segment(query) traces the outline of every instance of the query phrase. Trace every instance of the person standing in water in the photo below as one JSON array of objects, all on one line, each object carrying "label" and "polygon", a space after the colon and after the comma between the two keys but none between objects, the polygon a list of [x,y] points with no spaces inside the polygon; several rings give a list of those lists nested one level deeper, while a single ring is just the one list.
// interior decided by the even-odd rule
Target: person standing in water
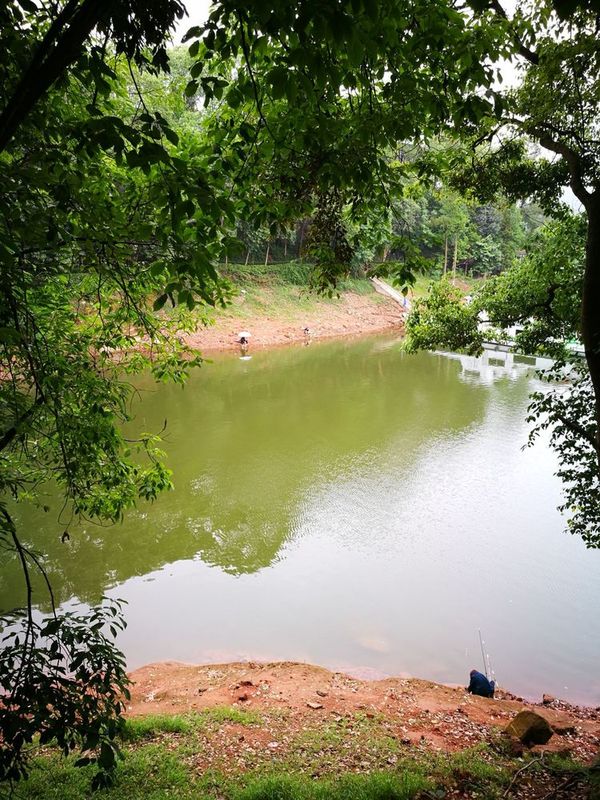
[{"label": "person standing in water", "polygon": [[237,335],[237,341],[243,354],[245,354],[248,348],[249,343],[249,339],[251,335],[249,331],[240,331]]}]

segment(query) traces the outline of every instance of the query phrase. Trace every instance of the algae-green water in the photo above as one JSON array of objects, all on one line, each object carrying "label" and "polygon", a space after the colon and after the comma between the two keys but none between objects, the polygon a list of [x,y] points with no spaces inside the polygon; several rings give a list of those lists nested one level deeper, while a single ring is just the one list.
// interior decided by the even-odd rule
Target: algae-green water
[{"label": "algae-green water", "polygon": [[[405,355],[393,337],[380,337],[250,353],[250,359],[221,355],[194,374],[185,388],[140,380],[133,431],[159,431],[167,419],[164,445],[177,487],[153,504],[141,504],[120,524],[106,529],[88,523],[70,528],[70,541],[60,543],[65,524],[57,500],[49,497],[50,512],[27,510],[18,514],[26,542],[47,555],[46,565],[59,602],[66,608],[98,602],[103,595],[125,598],[128,627],[119,640],[131,668],[153,661],[219,662],[242,659],[306,661],[364,676],[411,675],[463,685],[471,668],[482,668],[478,629],[500,685],[531,698],[544,691],[578,702],[600,704],[600,621],[598,616],[600,552],[586,550],[581,541],[565,532],[566,520],[555,510],[561,499],[555,458],[544,441],[526,451],[528,394],[538,384],[532,370],[439,354]],[[16,563],[3,563],[0,591],[1,607],[12,608],[23,596]],[[36,600],[47,610],[41,585],[36,584]]]}]

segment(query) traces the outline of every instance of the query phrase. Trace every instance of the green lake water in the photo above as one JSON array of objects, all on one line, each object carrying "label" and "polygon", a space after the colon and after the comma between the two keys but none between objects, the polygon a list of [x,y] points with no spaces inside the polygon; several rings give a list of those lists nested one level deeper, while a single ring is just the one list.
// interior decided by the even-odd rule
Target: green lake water
[{"label": "green lake water", "polygon": [[[544,442],[525,451],[527,398],[537,379],[523,367],[506,369],[486,361],[439,354],[405,355],[393,337],[377,337],[253,353],[250,360],[220,355],[195,374],[185,388],[142,381],[135,409],[137,431],[159,431],[167,419],[165,446],[177,489],[131,512],[123,524],[108,529],[88,524],[72,529],[70,541],[62,545],[58,510],[20,513],[28,543],[48,555],[46,564],[59,601],[67,608],[98,602],[103,594],[126,599],[128,628],[119,640],[131,668],[155,661],[302,660],[364,676],[411,675],[464,685],[471,667],[482,668],[478,629],[482,631],[499,684],[529,698],[548,692],[578,702],[600,704],[599,552],[590,551],[563,530],[555,458]],[[22,590],[16,564],[7,564],[0,575],[0,603],[5,610],[21,602]],[[41,585],[35,589],[44,610]]]}]

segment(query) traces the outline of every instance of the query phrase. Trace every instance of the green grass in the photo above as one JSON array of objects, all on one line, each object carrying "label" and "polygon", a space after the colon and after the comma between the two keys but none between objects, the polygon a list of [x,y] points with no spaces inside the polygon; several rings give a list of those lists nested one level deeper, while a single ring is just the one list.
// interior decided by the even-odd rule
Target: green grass
[{"label": "green grass", "polygon": [[261,723],[262,717],[258,712],[246,710],[228,706],[217,706],[193,714],[168,716],[162,715],[152,715],[136,718],[127,718],[123,735],[124,742],[139,742],[158,738],[163,734],[187,734],[200,729],[219,727],[222,723],[233,723],[243,725],[257,725]]},{"label": "green grass", "polygon": [[149,715],[149,716],[137,718],[131,718],[126,721],[123,737],[124,741],[138,741],[155,738],[162,733],[186,733],[192,730],[192,723],[189,717],[179,716]]},{"label": "green grass", "polygon": [[261,714],[255,711],[241,709],[231,706],[218,706],[200,711],[197,716],[202,721],[219,725],[223,723],[232,723],[244,725],[257,725],[262,722],[262,718]]},{"label": "green grass", "polygon": [[[282,320],[297,320],[300,315],[320,311],[325,306],[338,303],[337,293],[332,297],[318,294],[308,288],[308,274],[302,281],[289,279],[289,275],[278,271],[280,267],[287,267],[291,265],[271,265],[266,269],[260,266],[255,274],[250,271],[254,266],[245,268],[238,273],[229,268],[229,273],[238,291],[233,303],[226,308],[215,311],[208,309],[203,313],[209,321],[219,318],[251,319],[258,316],[273,317]],[[386,299],[374,291],[373,287],[367,279],[349,278],[339,283],[337,291],[341,294],[347,292],[372,297],[374,303],[385,303]]]},{"label": "green grass", "polygon": [[250,780],[244,787],[234,788],[228,799],[235,800],[410,800],[420,791],[431,787],[432,783],[419,772],[407,773],[402,774],[378,773],[345,776],[337,780],[311,780],[305,776],[281,775],[258,777]]},{"label": "green grass", "polygon": [[[589,770],[562,756],[548,756],[543,762],[537,759],[522,776],[518,776],[524,760],[512,758],[484,743],[455,754],[433,753],[424,747],[401,744],[389,731],[385,720],[358,714],[308,728],[287,739],[282,751],[259,748],[242,760],[219,754],[225,740],[223,727],[229,724],[249,726],[263,725],[270,730],[286,723],[276,715],[260,715],[253,711],[224,706],[189,715],[151,717],[129,720],[124,745],[125,759],[118,765],[114,787],[91,794],[94,766],[75,768],[75,757],[63,759],[56,750],[46,746],[33,761],[30,778],[18,786],[16,797],[28,800],[159,800],[174,798],[181,800],[408,800],[425,797],[466,796],[489,800],[500,800],[513,780],[545,778],[559,784],[572,776],[577,789],[580,779],[593,780]],[[217,759],[207,762],[206,749],[210,743]],[[282,729],[272,734],[281,740]],[[519,797],[517,784],[511,796]]]},{"label": "green grass", "polygon": [[[266,286],[272,288],[276,286],[284,286],[295,287],[306,292],[310,284],[312,264],[301,261],[290,261],[282,263],[265,265],[261,264],[230,264],[226,267],[222,266],[222,270],[236,285],[247,290],[249,286]],[[339,281],[338,290],[343,291],[352,291],[362,294],[367,294],[374,291],[368,279],[349,276]]]}]

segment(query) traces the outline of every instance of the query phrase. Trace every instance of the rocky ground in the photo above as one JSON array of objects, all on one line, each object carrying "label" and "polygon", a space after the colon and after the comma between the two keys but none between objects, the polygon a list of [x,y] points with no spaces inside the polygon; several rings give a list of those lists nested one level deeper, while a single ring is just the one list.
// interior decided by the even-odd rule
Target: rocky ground
[{"label": "rocky ground", "polygon": [[[252,765],[264,755],[285,759],[298,744],[298,736],[332,743],[339,763],[339,752],[347,752],[349,770],[377,769],[394,763],[398,749],[453,753],[481,744],[502,741],[502,748],[513,757],[520,757],[525,749],[501,735],[501,731],[522,709],[533,709],[548,721],[554,733],[547,744],[526,749],[542,760],[546,754],[565,754],[587,765],[598,755],[600,740],[600,709],[580,708],[545,695],[545,702],[533,705],[502,691],[494,700],[469,695],[463,688],[454,688],[417,679],[390,678],[369,682],[308,664],[288,663],[238,663],[196,666],[170,662],[145,666],[130,674],[134,684],[128,715],[134,717],[152,714],[175,714],[229,707],[257,715],[260,725],[240,725],[233,721],[219,728],[218,736],[207,742],[196,768],[203,770]],[[323,771],[327,771],[327,746],[323,747]],[[383,746],[382,741],[393,742],[396,749]]]}]

